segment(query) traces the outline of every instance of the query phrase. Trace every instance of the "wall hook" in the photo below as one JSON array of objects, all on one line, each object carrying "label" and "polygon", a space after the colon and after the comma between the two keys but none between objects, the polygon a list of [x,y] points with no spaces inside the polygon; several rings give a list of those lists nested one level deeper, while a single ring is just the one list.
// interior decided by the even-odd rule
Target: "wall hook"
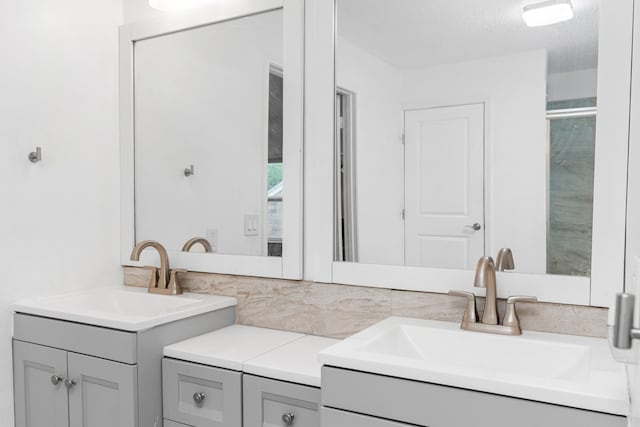
[{"label": "wall hook", "polygon": [[184,170],[184,175],[187,177],[191,176],[195,174],[194,167],[193,163],[189,168],[185,169]]},{"label": "wall hook", "polygon": [[41,147],[37,146],[39,147],[36,147],[36,151],[29,153],[28,158],[32,163],[36,163],[42,160],[42,158]]}]

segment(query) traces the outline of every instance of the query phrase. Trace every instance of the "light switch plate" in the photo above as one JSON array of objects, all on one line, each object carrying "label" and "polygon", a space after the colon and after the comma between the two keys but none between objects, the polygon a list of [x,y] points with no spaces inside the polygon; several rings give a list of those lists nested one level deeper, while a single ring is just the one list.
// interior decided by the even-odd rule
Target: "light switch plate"
[{"label": "light switch plate", "polygon": [[259,215],[255,214],[245,214],[244,219],[244,236],[259,236],[259,227],[260,219]]}]

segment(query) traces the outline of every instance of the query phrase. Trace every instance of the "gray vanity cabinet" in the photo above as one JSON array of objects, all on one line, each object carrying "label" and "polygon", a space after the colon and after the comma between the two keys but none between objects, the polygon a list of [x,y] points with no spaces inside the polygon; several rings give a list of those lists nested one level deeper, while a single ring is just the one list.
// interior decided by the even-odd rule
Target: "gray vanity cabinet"
[{"label": "gray vanity cabinet", "polygon": [[312,387],[244,374],[243,379],[243,401],[244,427],[273,427],[277,426],[312,427],[320,427],[320,415],[319,411],[320,399],[320,389]]},{"label": "gray vanity cabinet", "polygon": [[86,426],[107,427],[116,425],[122,427],[135,427],[137,422],[136,377],[136,366],[129,365],[19,341],[14,341],[14,374],[16,427],[38,427],[42,426],[65,427],[81,427]]},{"label": "gray vanity cabinet", "polygon": [[322,383],[323,427],[347,426],[352,427],[402,427],[406,426],[441,427],[473,426],[482,427],[538,427],[542,426],[627,427],[626,417],[510,397],[405,379],[324,366],[322,372]]},{"label": "gray vanity cabinet", "polygon": [[[16,427],[163,427],[162,368],[162,353],[164,346],[231,325],[235,319],[235,307],[227,308],[179,320],[136,332],[113,329],[20,313],[14,314],[14,330],[13,351],[15,411]],[[75,383],[65,384],[66,379]],[[230,423],[224,427],[236,427]],[[239,390],[237,400],[241,399]]]}]

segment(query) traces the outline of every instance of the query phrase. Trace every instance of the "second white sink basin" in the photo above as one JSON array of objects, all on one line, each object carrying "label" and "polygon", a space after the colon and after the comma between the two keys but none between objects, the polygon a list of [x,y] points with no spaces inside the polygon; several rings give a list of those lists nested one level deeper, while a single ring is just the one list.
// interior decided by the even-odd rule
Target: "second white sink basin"
[{"label": "second white sink basin", "polygon": [[462,369],[485,376],[500,374],[508,374],[559,379],[580,382],[588,382],[591,347],[587,346],[527,338],[521,339],[507,336],[461,331],[457,328],[449,328],[450,323],[427,329],[423,326],[403,323],[391,326],[371,341],[359,347],[360,351],[389,356],[409,358],[423,361],[444,370],[451,369],[458,371]]},{"label": "second white sink basin", "polygon": [[236,298],[197,294],[186,294],[175,296],[168,296],[148,293],[146,288],[120,287],[100,288],[47,297],[24,300],[13,305],[13,311],[111,328],[132,331],[137,331],[184,318],[236,305]]},{"label": "second white sink basin", "polygon": [[607,341],[601,339],[525,331],[522,336],[506,336],[460,330],[457,323],[391,317],[339,343],[320,353],[319,360],[326,365],[463,388],[622,415],[629,409],[624,367],[614,361],[609,351]]}]

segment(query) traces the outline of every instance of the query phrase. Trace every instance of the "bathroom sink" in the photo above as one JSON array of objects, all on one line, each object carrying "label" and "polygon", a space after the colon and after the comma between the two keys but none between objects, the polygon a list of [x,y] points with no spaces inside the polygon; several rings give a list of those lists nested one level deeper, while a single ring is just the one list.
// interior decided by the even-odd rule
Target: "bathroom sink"
[{"label": "bathroom sink", "polygon": [[169,296],[147,293],[146,288],[120,287],[112,288],[100,288],[46,297],[23,300],[13,305],[13,311],[111,328],[130,331],[137,331],[200,314],[236,305],[236,298],[187,293],[176,296]]},{"label": "bathroom sink", "polygon": [[319,360],[325,365],[511,396],[592,410],[625,415],[628,407],[628,400],[624,367],[614,361],[609,350],[607,340],[603,339],[524,331],[522,336],[506,336],[460,330],[458,323],[391,317],[319,353]]}]

